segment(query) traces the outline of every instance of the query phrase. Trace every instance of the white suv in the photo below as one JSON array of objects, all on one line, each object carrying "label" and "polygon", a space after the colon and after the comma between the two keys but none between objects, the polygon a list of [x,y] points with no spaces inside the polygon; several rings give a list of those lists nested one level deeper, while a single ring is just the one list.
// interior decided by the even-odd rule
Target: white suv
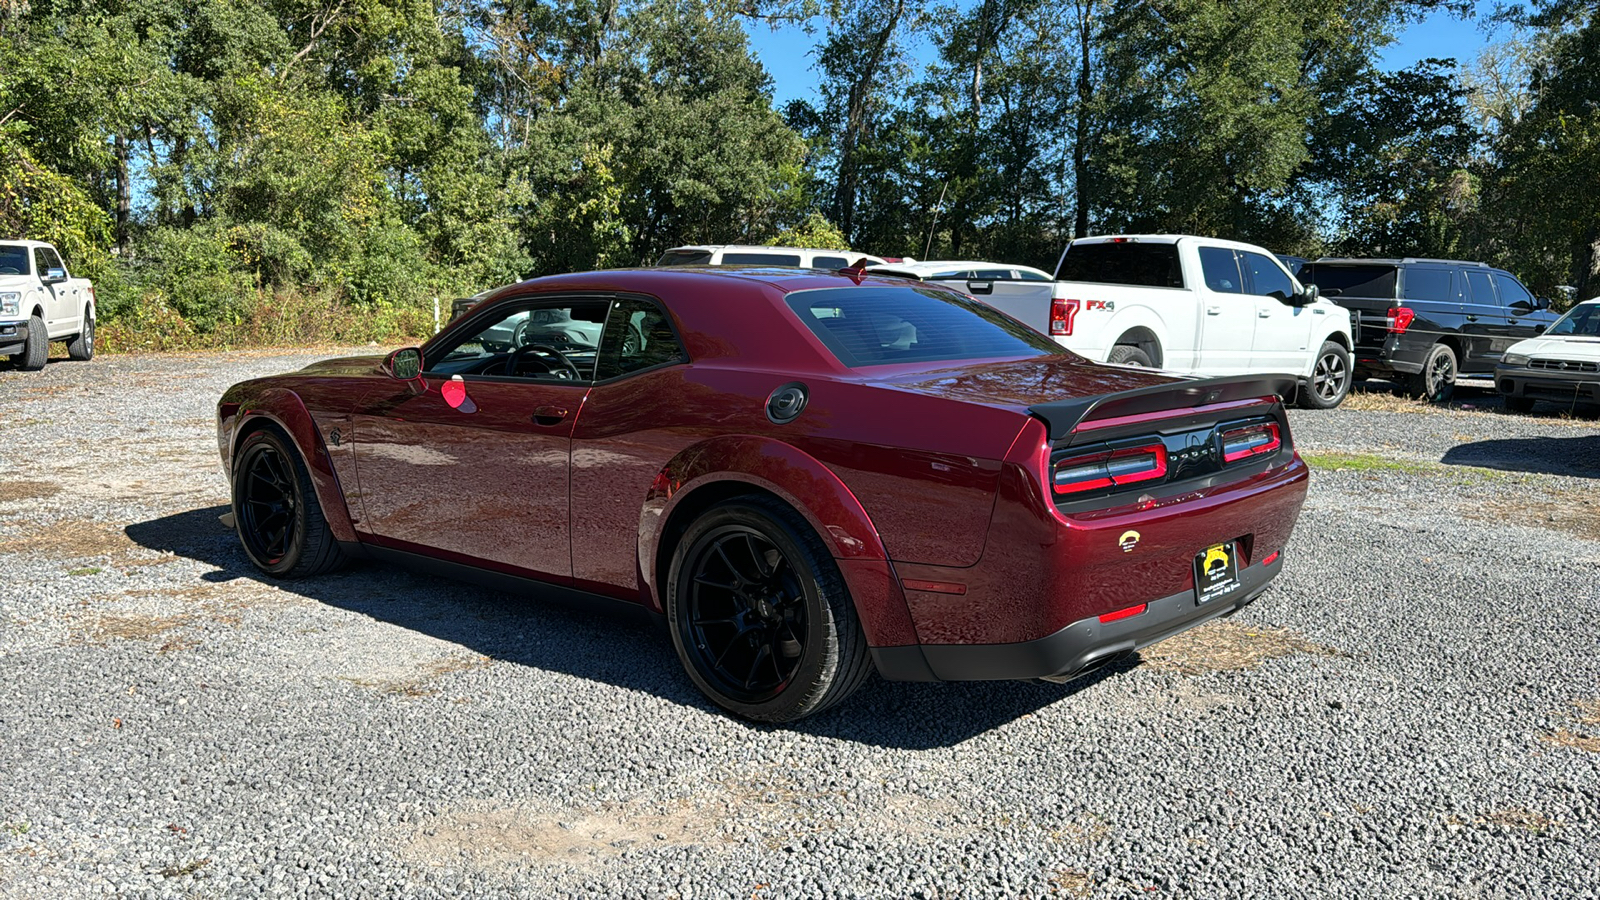
[{"label": "white suv", "polygon": [[864,259],[871,264],[881,264],[885,262],[882,258],[856,252],[820,249],[742,245],[691,245],[668,249],[657,261],[656,266],[703,265],[717,266],[734,265],[772,266],[827,269],[834,270],[844,268]]}]

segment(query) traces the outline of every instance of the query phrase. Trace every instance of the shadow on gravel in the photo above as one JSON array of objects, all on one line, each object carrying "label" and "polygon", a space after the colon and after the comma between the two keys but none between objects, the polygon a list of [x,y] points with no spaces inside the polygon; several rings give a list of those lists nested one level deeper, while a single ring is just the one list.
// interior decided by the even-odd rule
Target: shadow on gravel
[{"label": "shadow on gravel", "polygon": [[1457,445],[1446,452],[1441,461],[1446,464],[1473,466],[1500,470],[1594,478],[1600,478],[1600,431],[1595,434],[1581,437],[1547,438],[1537,437],[1487,440]]},{"label": "shadow on gravel", "polygon": [[[465,647],[493,659],[572,675],[654,695],[684,706],[713,709],[685,676],[667,634],[638,617],[574,609],[421,574],[359,563],[332,575],[296,582],[271,581],[260,575],[240,550],[236,537],[217,521],[228,507],[219,506],[183,512],[127,526],[124,533],[141,546],[199,561],[218,570],[202,576],[205,581],[222,584],[242,577]],[[923,749],[954,745],[1026,716],[1137,665],[1127,661],[1066,685],[1001,682],[918,684],[873,680],[838,707],[789,727],[746,724],[753,734],[783,730],[896,749]]]}]

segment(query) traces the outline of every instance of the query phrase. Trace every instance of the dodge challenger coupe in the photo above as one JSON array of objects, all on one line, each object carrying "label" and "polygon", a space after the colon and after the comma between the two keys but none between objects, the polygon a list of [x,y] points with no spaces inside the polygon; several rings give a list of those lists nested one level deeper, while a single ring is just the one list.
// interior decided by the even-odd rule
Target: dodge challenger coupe
[{"label": "dodge challenger coupe", "polygon": [[232,517],[248,557],[270,577],[295,578],[324,573],[350,556],[395,560],[497,586],[533,586],[546,595],[628,602],[663,619],[688,676],[720,707],[756,720],[793,721],[845,699],[874,668],[888,680],[1065,679],[1252,602],[1275,576],[1306,491],[1308,470],[1293,449],[1282,399],[1295,389],[1287,377],[1189,378],[1086,361],[1016,321],[949,288],[840,270],[681,268],[583,273],[536,279],[497,291],[424,345],[373,358],[336,359],[230,387],[218,405],[218,446],[232,485]]}]

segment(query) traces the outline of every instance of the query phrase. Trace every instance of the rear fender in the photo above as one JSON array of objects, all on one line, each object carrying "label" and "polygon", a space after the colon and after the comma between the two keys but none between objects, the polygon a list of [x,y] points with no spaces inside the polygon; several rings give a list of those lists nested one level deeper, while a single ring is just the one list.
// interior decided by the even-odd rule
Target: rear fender
[{"label": "rear fender", "polygon": [[[1102,361],[1126,334],[1142,328],[1151,333],[1160,349],[1161,357],[1170,362],[1172,347],[1168,329],[1164,321],[1149,308],[1142,306],[1128,306],[1117,309],[1105,326],[1100,338],[1104,345],[1100,357]],[[1155,362],[1159,367],[1164,360],[1158,358]],[[1081,309],[1079,313],[1080,320],[1084,313]]]},{"label": "rear fender", "polygon": [[293,440],[305,463],[329,527],[338,541],[352,544],[357,539],[342,489],[316,423],[297,394],[282,388],[267,388],[240,396],[225,397],[225,404],[238,403],[225,460],[231,477],[232,461],[241,437],[263,422],[272,422]]},{"label": "rear fender", "polygon": [[786,443],[763,437],[732,435],[710,439],[683,450],[659,470],[643,506],[639,531],[639,556],[649,604],[657,611],[664,611],[666,569],[674,548],[674,538],[703,507],[743,488],[773,494],[801,514],[827,545],[849,587],[869,643],[874,646],[914,643],[915,637],[903,595],[877,531],[863,507],[846,485],[821,462]]}]

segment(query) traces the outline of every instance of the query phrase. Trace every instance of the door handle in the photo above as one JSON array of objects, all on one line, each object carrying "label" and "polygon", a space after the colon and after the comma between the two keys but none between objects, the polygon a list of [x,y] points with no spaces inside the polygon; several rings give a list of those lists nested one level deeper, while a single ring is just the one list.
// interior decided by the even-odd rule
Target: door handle
[{"label": "door handle", "polygon": [[542,426],[552,426],[560,424],[568,416],[568,411],[564,408],[552,406],[540,406],[532,413],[531,420],[534,424]]},{"label": "door handle", "polygon": [[1272,313],[1269,309],[1258,309],[1258,318],[1270,318]]},{"label": "door handle", "polygon": [[1221,307],[1216,305],[1211,305],[1206,307],[1206,314],[1214,316],[1221,314]]},{"label": "door handle", "polygon": [[1467,322],[1474,322],[1478,321],[1478,315],[1468,315],[1465,317]]}]

